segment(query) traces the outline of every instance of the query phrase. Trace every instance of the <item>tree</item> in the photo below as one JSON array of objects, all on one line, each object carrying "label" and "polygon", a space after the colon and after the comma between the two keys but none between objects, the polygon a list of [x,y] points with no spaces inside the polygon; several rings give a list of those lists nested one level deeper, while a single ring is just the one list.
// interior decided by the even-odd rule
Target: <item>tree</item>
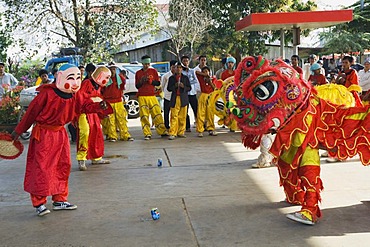
[{"label": "tree", "polygon": [[169,0],[169,15],[165,16],[166,22],[166,26],[163,30],[168,33],[169,37],[171,37],[171,46],[172,50],[168,51],[170,52],[179,58],[180,58],[180,53],[184,48],[189,47],[190,57],[192,57],[193,53],[194,44],[201,39],[206,32],[208,27],[212,24],[211,13],[208,3],[208,1],[202,0]]},{"label": "tree", "polygon": [[12,44],[12,40],[9,34],[9,26],[5,25],[5,26],[2,25],[3,21],[3,17],[1,13],[0,14],[0,60],[1,62],[5,62],[7,58],[7,53],[8,47]]},{"label": "tree", "polygon": [[337,53],[344,54],[342,53],[364,52],[365,49],[369,49],[370,37],[370,0],[364,0],[364,6],[361,6],[361,1],[358,1],[352,5],[346,8],[353,9],[353,21],[346,23],[340,24],[328,29],[320,34],[320,38],[325,41],[324,48],[325,53]]},{"label": "tree", "polygon": [[[241,55],[254,55],[266,53],[265,41],[270,39],[274,40],[278,37],[276,34],[269,32],[235,32],[235,23],[250,13],[289,11],[295,11],[310,10],[316,7],[315,3],[311,1],[303,2],[304,1],[296,0],[270,1],[269,0],[251,1],[225,0],[210,0],[210,4],[212,7],[212,14],[213,24],[204,42],[199,43],[198,48],[203,54],[226,54],[230,53],[240,59]],[[286,40],[289,40],[289,34]]]},{"label": "tree", "polygon": [[136,33],[152,30],[155,26],[158,13],[152,0],[76,0],[68,1],[46,0],[29,0],[25,1],[13,0],[4,0],[7,7],[5,14],[10,25],[14,27],[18,33],[22,32],[33,39],[29,41],[32,42],[39,48],[46,43],[62,46],[73,46],[83,48],[85,56],[97,62],[106,59],[122,41],[133,42]]}]

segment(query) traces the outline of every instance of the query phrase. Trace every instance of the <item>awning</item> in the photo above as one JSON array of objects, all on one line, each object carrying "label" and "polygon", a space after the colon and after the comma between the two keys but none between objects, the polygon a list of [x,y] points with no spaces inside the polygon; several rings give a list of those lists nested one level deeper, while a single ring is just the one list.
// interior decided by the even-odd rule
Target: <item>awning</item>
[{"label": "awning", "polygon": [[307,29],[313,29],[327,27],[354,20],[353,19],[353,10],[330,10],[326,11],[311,11],[289,12],[260,13],[253,13],[236,22],[236,31],[259,31],[278,30],[283,29],[290,30],[294,28]]}]

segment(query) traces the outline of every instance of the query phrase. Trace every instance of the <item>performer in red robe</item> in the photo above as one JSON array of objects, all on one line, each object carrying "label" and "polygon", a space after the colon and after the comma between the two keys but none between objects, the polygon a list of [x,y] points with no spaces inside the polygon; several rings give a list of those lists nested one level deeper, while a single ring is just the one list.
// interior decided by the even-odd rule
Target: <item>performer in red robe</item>
[{"label": "performer in red robe", "polygon": [[76,97],[75,93],[80,89],[81,79],[80,71],[75,65],[65,64],[58,71],[56,83],[43,85],[37,90],[40,92],[30,104],[25,115],[12,134],[14,139],[17,139],[20,134],[25,132],[31,125],[35,123],[29,144],[24,184],[24,190],[30,193],[32,203],[35,208],[38,215],[42,216],[51,212],[46,208],[47,196],[52,195],[53,206],[53,210],[67,210],[76,209],[78,206],[68,203],[68,181],[71,167],[70,148],[69,139],[66,131],[64,125],[69,123],[76,115],[76,108],[82,107],[88,111],[103,112],[101,108],[106,108],[106,102],[96,103],[89,101],[82,102]]},{"label": "performer in red robe", "polygon": [[[88,170],[85,163],[86,160],[92,160],[92,164],[106,164],[110,163],[109,160],[102,159],[104,152],[104,139],[100,119],[104,117],[95,113],[90,113],[82,107],[79,112],[78,120],[77,157],[79,168],[82,171]],[[87,79],[82,82],[80,91],[78,93],[78,97],[82,100],[90,99],[96,102],[101,102],[102,100],[101,88],[106,86],[110,78],[111,74],[110,70],[102,65],[94,71],[91,78]],[[110,105],[110,109],[112,109]]]}]

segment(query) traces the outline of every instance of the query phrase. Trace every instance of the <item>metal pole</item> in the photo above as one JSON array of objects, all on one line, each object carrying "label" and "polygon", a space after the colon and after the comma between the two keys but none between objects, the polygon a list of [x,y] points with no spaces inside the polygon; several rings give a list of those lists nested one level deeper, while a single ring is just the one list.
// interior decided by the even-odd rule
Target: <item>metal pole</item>
[{"label": "metal pole", "polygon": [[284,47],[285,39],[285,34],[284,29],[280,29],[280,55],[281,59],[285,59],[285,51]]}]

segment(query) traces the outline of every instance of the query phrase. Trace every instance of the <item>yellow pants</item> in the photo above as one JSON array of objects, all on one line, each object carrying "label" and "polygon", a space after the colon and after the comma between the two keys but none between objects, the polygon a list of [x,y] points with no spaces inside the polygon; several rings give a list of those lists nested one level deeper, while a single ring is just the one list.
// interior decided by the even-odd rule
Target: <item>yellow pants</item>
[{"label": "yellow pants", "polygon": [[124,140],[126,141],[131,136],[128,131],[127,122],[127,115],[128,115],[126,110],[124,107],[123,102],[119,102],[115,103],[110,103],[113,109],[113,113],[108,116],[108,117],[103,119],[102,123],[103,127],[103,131],[105,135],[107,135],[108,138],[113,139],[118,139],[117,133],[117,129],[119,130],[120,134],[120,140]]},{"label": "yellow pants", "polygon": [[206,129],[207,131],[211,131],[215,130],[214,118],[214,114],[212,110],[208,106],[207,101],[209,96],[210,95],[205,93],[201,93],[200,98],[199,96],[198,103],[197,120],[196,122],[197,132],[201,133],[204,132],[204,124],[206,121]]},{"label": "yellow pants", "polygon": [[140,108],[140,118],[143,132],[144,136],[151,136],[152,134],[150,128],[149,114],[151,116],[157,132],[160,135],[165,134],[167,131],[165,127],[163,117],[162,115],[160,106],[156,97],[154,96],[139,96],[138,99],[139,104]]},{"label": "yellow pants", "polygon": [[[86,114],[85,115],[84,113],[79,116],[78,122],[79,138],[79,142],[78,140],[79,147],[83,147],[82,148],[78,148],[76,159],[77,157],[77,160],[86,160],[87,158],[88,144],[90,128],[88,122]],[[97,158],[93,160],[99,160],[103,158],[101,157]]]},{"label": "yellow pants", "polygon": [[187,107],[188,106],[182,107],[181,106],[181,101],[180,96],[176,96],[176,102],[175,107],[171,108],[170,113],[171,111],[170,126],[169,134],[174,136],[183,135],[184,135],[186,127]]}]

